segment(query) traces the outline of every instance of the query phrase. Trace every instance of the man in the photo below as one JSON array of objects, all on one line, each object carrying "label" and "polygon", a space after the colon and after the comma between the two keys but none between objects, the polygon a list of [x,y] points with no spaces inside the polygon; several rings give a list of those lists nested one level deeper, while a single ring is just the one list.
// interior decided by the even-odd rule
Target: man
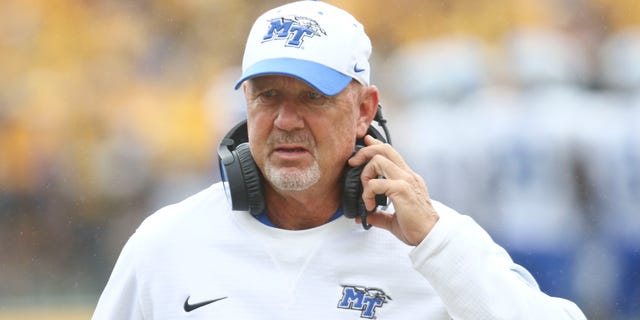
[{"label": "man", "polygon": [[[569,301],[544,295],[528,272],[516,264],[474,221],[430,199],[424,181],[409,168],[400,155],[388,144],[366,134],[376,113],[379,98],[377,88],[369,84],[371,44],[360,23],[345,11],[319,1],[299,1],[270,10],[257,19],[248,38],[243,61],[243,73],[235,88],[243,89],[247,104],[246,145],[229,145],[237,155],[222,158],[221,165],[231,187],[239,177],[243,179],[251,213],[232,210],[221,182],[177,204],[161,209],[144,222],[126,244],[95,310],[94,319],[357,319],[586,319],[580,310]],[[343,216],[345,167],[361,167],[362,196],[371,230],[362,229],[360,215],[355,222]],[[376,210],[376,195],[386,195],[393,205],[389,212]],[[353,155],[357,138],[363,138],[364,146]],[[241,174],[231,169],[237,159],[242,165]],[[236,205],[238,194],[231,188],[231,204]],[[244,129],[233,129],[241,134],[229,136],[238,140]]]}]

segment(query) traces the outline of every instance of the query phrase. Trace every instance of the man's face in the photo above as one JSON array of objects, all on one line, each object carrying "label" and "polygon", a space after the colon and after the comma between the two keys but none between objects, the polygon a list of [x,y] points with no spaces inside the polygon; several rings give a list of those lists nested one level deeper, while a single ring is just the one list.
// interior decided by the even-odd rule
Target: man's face
[{"label": "man's face", "polygon": [[247,81],[244,86],[248,110],[248,131],[251,150],[257,165],[271,185],[276,189],[294,191],[305,190],[320,183],[320,186],[334,186],[338,183],[345,164],[353,150],[356,136],[362,136],[368,126],[359,106],[361,99],[361,86],[352,83],[338,95],[330,97],[323,95],[298,79],[285,76],[260,76]]}]

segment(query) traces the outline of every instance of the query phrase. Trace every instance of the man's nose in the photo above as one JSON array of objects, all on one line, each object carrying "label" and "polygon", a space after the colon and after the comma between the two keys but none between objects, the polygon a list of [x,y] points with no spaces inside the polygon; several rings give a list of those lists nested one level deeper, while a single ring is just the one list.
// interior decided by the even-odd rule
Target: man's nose
[{"label": "man's nose", "polygon": [[278,109],[278,113],[275,119],[274,125],[278,128],[287,131],[298,129],[304,127],[304,122],[302,117],[300,113],[300,107],[293,102],[288,100],[282,103]]}]

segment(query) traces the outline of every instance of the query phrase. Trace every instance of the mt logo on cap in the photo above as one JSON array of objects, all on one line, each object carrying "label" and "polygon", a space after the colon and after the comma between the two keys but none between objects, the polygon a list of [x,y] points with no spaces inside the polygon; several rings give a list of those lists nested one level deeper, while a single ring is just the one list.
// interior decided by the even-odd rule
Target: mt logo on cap
[{"label": "mt logo on cap", "polygon": [[274,19],[270,21],[270,25],[267,32],[263,38],[264,41],[279,40],[285,40],[285,46],[299,48],[302,44],[305,37],[319,37],[326,34],[326,31],[322,29],[316,21],[310,18],[298,16],[294,16],[292,17],[283,17]]}]

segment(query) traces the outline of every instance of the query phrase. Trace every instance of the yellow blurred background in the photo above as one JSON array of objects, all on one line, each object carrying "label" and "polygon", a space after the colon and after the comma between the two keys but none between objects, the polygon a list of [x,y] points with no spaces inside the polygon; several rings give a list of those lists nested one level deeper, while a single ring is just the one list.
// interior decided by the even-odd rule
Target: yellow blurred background
[{"label": "yellow blurred background", "polygon": [[[124,242],[144,217],[166,204],[174,202],[218,179],[215,147],[221,135],[244,108],[232,88],[241,59],[245,38],[254,19],[263,11],[284,1],[202,0],[5,0],[0,7],[0,319],[50,319],[59,312],[64,319],[88,318]],[[384,64],[400,47],[421,41],[463,34],[473,35],[492,48],[499,48],[504,38],[514,30],[526,27],[552,28],[569,35],[587,50],[593,50],[611,33],[640,25],[640,2],[632,0],[412,0],[381,1],[347,0],[329,1],[351,11],[364,25],[374,44],[374,78],[385,79],[386,74],[375,74],[376,63]],[[384,101],[403,101],[399,94],[385,96],[385,81],[380,81]],[[603,310],[602,319],[611,314]],[[391,104],[387,108],[400,108]]]}]

